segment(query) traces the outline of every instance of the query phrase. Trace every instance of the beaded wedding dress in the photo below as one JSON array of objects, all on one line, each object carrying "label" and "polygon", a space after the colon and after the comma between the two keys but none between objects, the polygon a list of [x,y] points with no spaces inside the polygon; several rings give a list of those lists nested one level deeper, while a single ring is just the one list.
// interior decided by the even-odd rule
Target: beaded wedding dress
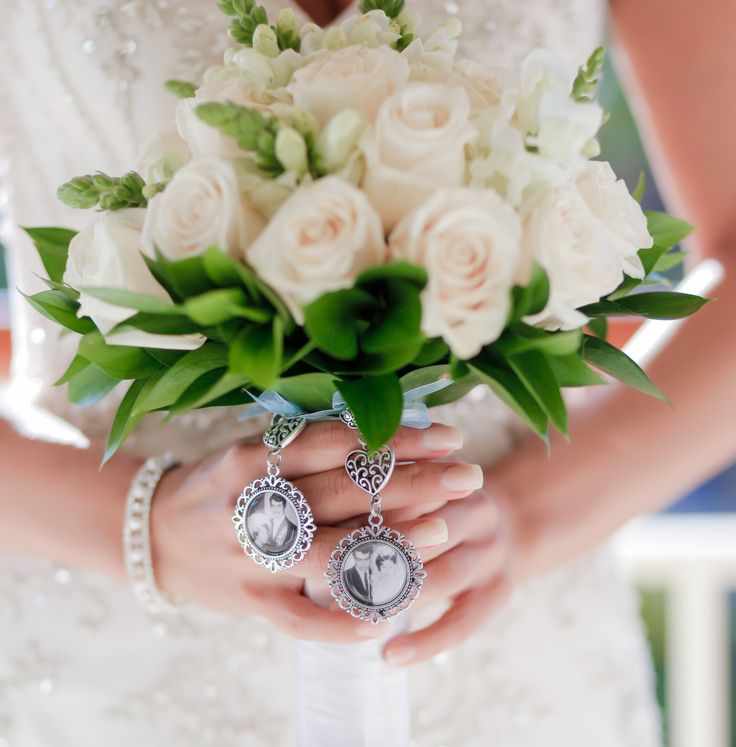
[{"label": "beaded wedding dress", "polygon": [[[139,609],[127,587],[91,572],[60,567],[27,558],[0,556],[0,747],[165,747],[282,747],[294,743],[292,709],[293,643],[261,619],[230,619],[199,609],[188,609],[174,622],[152,621]],[[9,248],[10,285],[29,293],[40,288],[35,252],[15,225],[77,225],[89,216],[64,209],[53,197],[57,185],[74,175],[101,169],[115,175],[130,168],[145,137],[171,120],[174,101],[160,87],[167,78],[193,79],[222,54],[224,19],[213,0],[3,0],[0,39],[0,211],[6,214],[4,241]],[[412,670],[413,744],[419,747],[541,747],[653,747],[660,743],[659,719],[651,694],[651,674],[634,598],[604,550],[523,585],[508,606],[468,643]],[[431,26],[452,15],[464,22],[460,53],[486,63],[514,65],[533,47],[547,45],[579,65],[599,41],[606,9],[596,0],[408,0],[409,7]],[[116,405],[114,397],[86,411],[66,404],[64,391],[49,387],[71,357],[73,344],[35,314],[15,292],[11,297],[14,354],[13,378],[5,393],[14,417],[27,432],[38,433],[65,421],[91,440],[105,434]],[[153,417],[127,446],[144,456],[172,448],[190,459],[244,436],[257,425],[237,424],[229,412],[190,415],[164,427]],[[440,418],[460,425],[466,433],[466,457],[488,464],[513,445],[519,426],[493,397],[485,393],[444,409]],[[289,0],[261,0],[272,13]],[[39,417],[40,412],[52,413],[59,421]]]}]

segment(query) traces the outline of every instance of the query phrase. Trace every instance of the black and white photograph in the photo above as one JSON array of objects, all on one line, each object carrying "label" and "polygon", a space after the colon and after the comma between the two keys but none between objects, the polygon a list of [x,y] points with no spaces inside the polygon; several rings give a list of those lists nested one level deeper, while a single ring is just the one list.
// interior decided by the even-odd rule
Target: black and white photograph
[{"label": "black and white photograph", "polygon": [[389,543],[379,540],[373,540],[360,543],[348,553],[342,571],[342,578],[345,591],[358,603],[373,607],[380,607],[390,604],[399,598],[409,582],[409,569],[405,556]]},{"label": "black and white photograph", "polygon": [[299,529],[299,521],[293,505],[284,496],[277,492],[268,490],[255,496],[248,506],[246,517],[246,527],[250,542],[260,551],[271,556],[278,556],[290,551],[298,539]]}]

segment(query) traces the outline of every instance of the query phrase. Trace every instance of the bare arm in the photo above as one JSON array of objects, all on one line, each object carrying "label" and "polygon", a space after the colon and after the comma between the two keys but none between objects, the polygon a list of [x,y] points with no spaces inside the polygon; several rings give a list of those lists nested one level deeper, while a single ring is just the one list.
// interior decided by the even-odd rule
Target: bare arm
[{"label": "bare arm", "polygon": [[600,402],[592,412],[580,413],[571,428],[572,444],[556,440],[549,460],[540,444],[530,442],[489,475],[488,485],[504,496],[522,547],[523,570],[530,573],[584,552],[632,516],[666,505],[736,459],[736,346],[733,342],[733,325],[736,320],[736,156],[729,146],[736,123],[736,98],[728,89],[736,75],[732,36],[736,23],[736,5],[727,0],[695,4],[688,0],[613,0],[612,8],[616,29],[635,71],[635,81],[645,96],[646,108],[641,122],[661,180],[669,189],[668,199],[673,208],[699,227],[695,241],[699,252],[716,256],[726,265],[726,279],[715,293],[719,300],[685,323],[672,342],[649,367],[651,376],[673,401],[675,410],[633,391],[621,390]]}]

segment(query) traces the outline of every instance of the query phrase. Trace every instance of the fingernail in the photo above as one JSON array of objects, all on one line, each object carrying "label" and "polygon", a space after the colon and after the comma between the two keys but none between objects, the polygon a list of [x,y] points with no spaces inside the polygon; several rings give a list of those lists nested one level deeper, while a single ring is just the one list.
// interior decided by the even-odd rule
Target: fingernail
[{"label": "fingernail", "polygon": [[444,487],[453,491],[467,491],[476,490],[482,487],[483,483],[483,473],[482,468],[478,465],[461,463],[448,466],[442,473],[441,480]]},{"label": "fingernail", "polygon": [[461,448],[463,444],[463,434],[458,428],[447,426],[433,426],[423,432],[423,444],[426,449],[434,451],[454,451]]},{"label": "fingernail", "polygon": [[400,667],[409,664],[414,658],[416,651],[414,647],[406,646],[393,648],[386,652],[385,657],[388,664],[395,667]]},{"label": "fingernail", "polygon": [[371,639],[379,638],[384,635],[383,626],[379,624],[363,623],[358,627],[357,632],[360,637]]},{"label": "fingernail", "polygon": [[421,547],[425,547],[442,544],[448,541],[448,528],[446,522],[442,519],[438,518],[419,524],[412,529],[411,534],[415,545]]}]

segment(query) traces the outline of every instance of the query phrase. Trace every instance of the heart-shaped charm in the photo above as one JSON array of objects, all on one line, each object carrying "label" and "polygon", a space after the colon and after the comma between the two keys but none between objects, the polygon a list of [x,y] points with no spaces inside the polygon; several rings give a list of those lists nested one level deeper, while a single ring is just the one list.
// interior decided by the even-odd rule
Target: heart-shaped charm
[{"label": "heart-shaped charm", "polygon": [[270,426],[263,435],[263,442],[269,449],[274,450],[283,449],[295,440],[306,425],[306,420],[302,417],[298,417],[286,418],[280,415],[276,414],[273,418]]},{"label": "heart-shaped charm", "polygon": [[373,452],[358,450],[349,453],[346,459],[345,466],[348,475],[355,484],[372,496],[377,495],[388,482],[392,474],[395,464],[395,457],[393,452],[388,446],[384,446],[380,449]]}]

